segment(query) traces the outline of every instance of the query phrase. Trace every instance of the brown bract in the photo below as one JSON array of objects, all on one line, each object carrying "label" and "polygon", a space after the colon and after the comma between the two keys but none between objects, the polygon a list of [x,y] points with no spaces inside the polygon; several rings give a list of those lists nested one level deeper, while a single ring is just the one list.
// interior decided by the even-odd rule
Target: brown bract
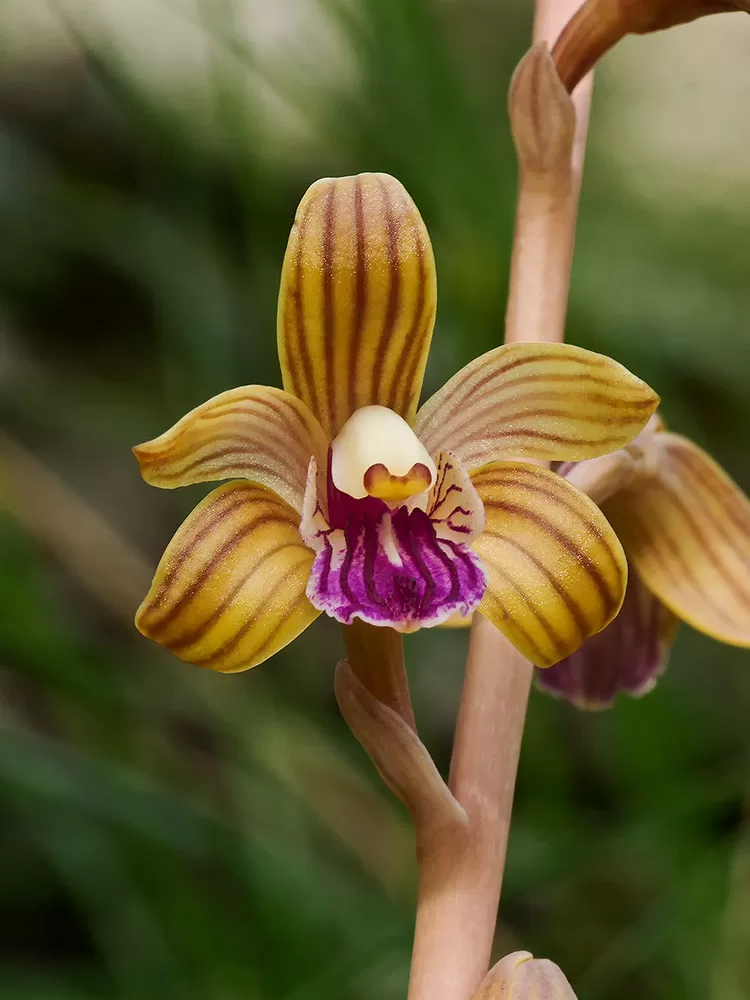
[{"label": "brown bract", "polygon": [[520,169],[541,172],[566,171],[569,167],[575,130],[575,111],[571,98],[562,84],[545,42],[532,47],[519,63],[512,78],[509,91],[509,115],[511,128],[518,155]]},{"label": "brown bract", "polygon": [[750,13],[750,3],[746,0],[586,0],[561,33],[551,52],[563,84],[570,93],[606,52],[628,34],[645,34],[670,28],[712,14],[743,11]]}]

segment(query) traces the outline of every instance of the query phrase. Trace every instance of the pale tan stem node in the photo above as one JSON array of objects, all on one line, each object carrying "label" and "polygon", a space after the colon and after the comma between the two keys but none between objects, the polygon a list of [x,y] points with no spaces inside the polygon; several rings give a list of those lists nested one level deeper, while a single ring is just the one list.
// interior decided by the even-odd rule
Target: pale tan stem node
[{"label": "pale tan stem node", "polygon": [[539,43],[531,48],[518,65],[512,78],[509,91],[509,113],[510,125],[518,156],[519,168],[522,172],[565,175],[569,173],[575,129],[575,109],[570,96],[561,82],[546,43]]},{"label": "pale tan stem node", "polygon": [[512,80],[509,101],[512,131],[518,155],[519,181],[515,228],[506,314],[506,342],[533,341],[559,341],[563,339],[571,270],[576,216],[590,95],[590,84],[582,86],[572,101],[561,81],[544,41],[533,46],[519,64]]}]

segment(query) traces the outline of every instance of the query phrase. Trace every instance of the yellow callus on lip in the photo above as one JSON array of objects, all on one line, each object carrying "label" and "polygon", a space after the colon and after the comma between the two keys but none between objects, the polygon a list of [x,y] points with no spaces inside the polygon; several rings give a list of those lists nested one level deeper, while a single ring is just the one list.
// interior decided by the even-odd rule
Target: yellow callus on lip
[{"label": "yellow callus on lip", "polygon": [[422,463],[415,463],[407,474],[401,475],[395,475],[390,472],[383,463],[377,463],[366,470],[364,477],[364,484],[368,495],[389,502],[400,502],[425,491],[430,487],[432,480],[432,475],[427,466]]},{"label": "yellow callus on lip", "polygon": [[433,459],[406,421],[395,412],[385,407],[373,405],[359,409],[350,417],[333,443],[331,451],[331,473],[334,485],[340,490],[357,499],[362,499],[369,495],[390,502],[400,502],[428,490],[435,480],[436,468]]}]

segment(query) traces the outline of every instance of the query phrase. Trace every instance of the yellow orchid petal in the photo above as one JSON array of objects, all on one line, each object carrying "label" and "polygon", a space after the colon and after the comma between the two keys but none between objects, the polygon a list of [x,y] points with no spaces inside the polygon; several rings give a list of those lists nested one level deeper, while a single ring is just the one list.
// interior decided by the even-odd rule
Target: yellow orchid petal
[{"label": "yellow orchid petal", "polygon": [[321,468],[326,468],[327,439],[318,422],[300,400],[277,388],[262,386],[245,386],[221,393],[190,412],[162,436],[133,448],[146,483],[163,488],[172,488],[202,482],[231,478],[242,478],[263,484],[274,491],[297,510],[301,511],[310,457],[315,455]]},{"label": "yellow orchid petal", "polygon": [[305,402],[333,439],[351,414],[361,407],[374,404],[385,405],[410,421],[415,414],[435,318],[436,284],[434,260],[429,237],[418,210],[400,182],[387,174],[363,174],[352,177],[319,180],[308,189],[298,208],[283,264],[278,311],[278,345],[284,387]]},{"label": "yellow orchid petal", "polygon": [[627,445],[643,428],[660,401],[652,389],[616,362],[601,355],[567,344],[528,343],[504,345],[481,356],[461,370],[421,407],[415,422],[415,430],[429,452],[450,451],[469,469],[503,458],[513,457],[571,461],[596,457]]},{"label": "yellow orchid petal", "polygon": [[315,553],[304,545],[299,534],[299,515],[288,505],[265,487],[234,481],[216,488],[188,517],[169,544],[159,564],[151,588],[136,615],[136,626],[145,636],[165,646],[184,661],[224,672],[241,671],[263,662],[300,634],[319,614],[304,594]]},{"label": "yellow orchid petal", "polygon": [[605,509],[625,547],[631,562],[651,591],[675,614],[700,631],[729,644],[750,647],[750,501],[720,467],[701,448],[679,435],[659,432],[647,446],[647,463],[653,474],[606,502]]},{"label": "yellow orchid petal", "polygon": [[483,562],[490,582],[479,610],[535,665],[547,668],[568,655],[612,620],[623,602],[628,568],[620,542],[597,506],[580,491],[549,470],[518,462],[496,462],[473,472],[471,479],[485,506],[486,529],[473,545]]}]

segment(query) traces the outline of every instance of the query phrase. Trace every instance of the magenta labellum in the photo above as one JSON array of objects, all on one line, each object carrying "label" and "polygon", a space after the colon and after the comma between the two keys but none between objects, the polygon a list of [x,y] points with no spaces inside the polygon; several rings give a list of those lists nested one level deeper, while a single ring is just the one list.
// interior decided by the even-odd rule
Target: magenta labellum
[{"label": "magenta labellum", "polygon": [[[333,479],[330,461],[327,479],[327,517],[319,497],[315,459],[311,461],[300,532],[304,540],[316,553],[306,592],[312,604],[346,625],[356,617],[375,625],[387,625],[403,633],[442,623],[455,613],[468,614],[480,604],[488,581],[481,560],[468,546],[485,526],[483,504],[458,460],[444,452],[438,458],[434,480],[430,488],[393,504],[371,496],[357,498],[340,490]],[[413,433],[404,425],[405,433]]]}]

